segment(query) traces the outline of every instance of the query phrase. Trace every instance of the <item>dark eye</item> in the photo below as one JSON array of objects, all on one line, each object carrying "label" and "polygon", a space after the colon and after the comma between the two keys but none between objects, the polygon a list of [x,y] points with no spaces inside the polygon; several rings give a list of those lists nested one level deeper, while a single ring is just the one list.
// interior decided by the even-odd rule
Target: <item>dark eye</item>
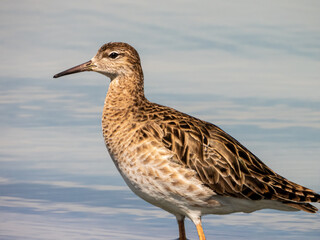
[{"label": "dark eye", "polygon": [[119,54],[115,52],[113,52],[109,54],[109,57],[113,59],[114,59],[119,56]]}]

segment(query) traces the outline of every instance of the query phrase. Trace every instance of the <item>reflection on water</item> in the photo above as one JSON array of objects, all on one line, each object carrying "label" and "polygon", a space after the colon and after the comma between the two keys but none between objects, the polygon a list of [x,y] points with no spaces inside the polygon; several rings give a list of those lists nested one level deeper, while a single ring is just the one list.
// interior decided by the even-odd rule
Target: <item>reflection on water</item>
[{"label": "reflection on water", "polygon": [[[142,201],[129,190],[122,180],[107,153],[102,139],[100,117],[108,80],[96,74],[84,73],[57,80],[52,80],[52,75],[66,68],[83,62],[91,58],[102,43],[117,40],[126,41],[137,47],[141,55],[146,79],[146,94],[151,101],[170,106],[217,124],[239,140],[273,169],[285,177],[320,192],[320,166],[319,157],[320,129],[319,62],[320,56],[319,31],[314,21],[318,15],[315,7],[304,5],[279,6],[275,0],[266,6],[256,6],[254,13],[248,7],[249,2],[233,3],[237,11],[232,10],[227,3],[208,3],[208,7],[201,7],[193,4],[185,5],[182,14],[180,4],[170,2],[170,11],[164,1],[153,6],[144,1],[119,1],[107,4],[103,1],[98,1],[94,4],[78,1],[76,5],[56,1],[45,4],[28,0],[18,5],[12,1],[1,6],[2,32],[0,79],[0,239],[6,240],[95,239],[175,239],[178,235],[176,220],[173,216]],[[280,212],[269,209],[249,214],[235,214],[224,216],[205,216],[203,223],[207,239],[320,239],[320,215],[301,212]],[[186,221],[188,239],[197,239],[196,231],[191,221]],[[288,7],[293,15],[283,19]],[[221,15],[227,8],[231,15]]]}]

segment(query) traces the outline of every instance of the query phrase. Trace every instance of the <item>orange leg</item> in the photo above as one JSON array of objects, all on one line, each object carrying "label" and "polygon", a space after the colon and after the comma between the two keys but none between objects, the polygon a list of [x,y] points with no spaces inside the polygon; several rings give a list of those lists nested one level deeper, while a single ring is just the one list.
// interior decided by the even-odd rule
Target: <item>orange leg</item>
[{"label": "orange leg", "polygon": [[201,222],[197,224],[196,225],[197,231],[199,236],[199,240],[205,240],[205,237],[201,223]]},{"label": "orange leg", "polygon": [[177,216],[177,220],[179,228],[179,240],[186,240],[186,236],[184,222],[184,215],[183,217],[179,217],[179,219]]}]

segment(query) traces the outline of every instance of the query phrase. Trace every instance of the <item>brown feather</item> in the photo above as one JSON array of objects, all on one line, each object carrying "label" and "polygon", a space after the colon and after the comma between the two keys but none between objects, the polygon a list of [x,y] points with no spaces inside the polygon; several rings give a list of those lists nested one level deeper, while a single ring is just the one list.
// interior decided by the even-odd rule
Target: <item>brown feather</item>
[{"label": "brown feather", "polygon": [[294,208],[310,212],[315,212],[316,208],[306,203],[311,202],[319,202],[320,196],[311,190],[288,180],[276,173],[268,167],[258,158],[236,140],[221,129],[214,125],[182,113],[170,108],[148,102],[144,111],[158,112],[154,116],[153,123],[157,125],[158,130],[153,136],[159,137],[159,128],[162,129],[162,136],[161,140],[164,146],[174,153],[173,161],[178,162],[185,167],[195,170],[200,180],[211,189],[218,194],[241,198],[245,198],[253,200],[259,200],[264,199],[280,201]]}]

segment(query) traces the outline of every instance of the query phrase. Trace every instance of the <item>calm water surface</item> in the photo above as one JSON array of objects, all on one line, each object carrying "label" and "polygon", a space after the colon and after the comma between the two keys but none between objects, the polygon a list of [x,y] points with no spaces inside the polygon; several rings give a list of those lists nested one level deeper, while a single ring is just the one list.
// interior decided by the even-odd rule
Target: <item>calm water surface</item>
[{"label": "calm water surface", "polygon": [[[255,1],[205,1],[201,4],[190,1],[183,2],[111,1],[26,1],[21,2],[3,1],[0,11],[1,21],[0,114],[0,240],[103,239],[176,239],[178,235],[177,225],[173,216],[142,201],[129,190],[115,168],[104,146],[100,122],[102,107],[109,82],[108,78],[92,73],[84,73],[53,80],[52,75],[65,69],[89,60],[103,43],[110,41],[125,41],[136,47],[140,54],[144,70],[146,95],[151,101],[170,106],[218,125],[239,140],[273,169],[287,178],[320,192],[320,80],[320,18],[318,12],[320,5],[318,1],[293,1],[289,3],[274,1],[257,5]],[[288,213],[270,210],[264,210],[249,214],[235,214],[224,216],[205,216],[203,222],[207,239],[320,239],[320,215],[301,212]],[[188,239],[197,239],[195,227],[188,219],[186,223]]]}]

